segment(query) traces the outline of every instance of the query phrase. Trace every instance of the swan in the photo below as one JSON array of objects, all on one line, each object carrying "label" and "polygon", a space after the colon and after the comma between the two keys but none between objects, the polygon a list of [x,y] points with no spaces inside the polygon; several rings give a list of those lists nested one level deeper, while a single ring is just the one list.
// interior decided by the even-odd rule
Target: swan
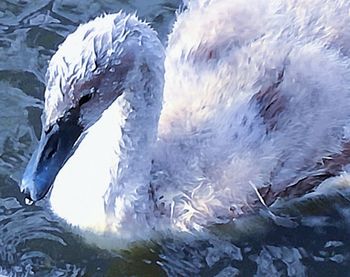
[{"label": "swan", "polygon": [[210,224],[226,222],[248,213],[258,207],[272,205],[279,197],[296,197],[311,191],[325,180],[344,172],[349,161],[350,116],[349,3],[341,0],[321,1],[193,0],[177,17],[165,49],[150,26],[133,15],[122,13],[103,15],[79,27],[67,37],[49,62],[46,78],[45,103],[42,118],[42,132],[40,141],[27,166],[20,185],[23,192],[30,201],[38,201],[48,194],[52,211],[71,225],[95,234],[110,233],[127,241],[149,238],[155,230],[199,231]]}]

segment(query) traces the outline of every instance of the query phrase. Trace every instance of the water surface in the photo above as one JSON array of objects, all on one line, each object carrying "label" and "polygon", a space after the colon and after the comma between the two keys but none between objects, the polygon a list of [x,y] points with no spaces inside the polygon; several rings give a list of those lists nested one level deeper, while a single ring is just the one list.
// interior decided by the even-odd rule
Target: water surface
[{"label": "water surface", "polygon": [[44,201],[34,206],[25,205],[17,185],[26,164],[37,142],[40,132],[40,116],[43,105],[44,79],[48,61],[64,38],[80,24],[104,12],[115,12],[122,9],[128,12],[136,11],[140,17],[151,22],[164,43],[180,1],[170,0],[118,0],[86,0],[82,1],[54,0],[0,0],[0,275],[13,276],[219,276],[349,276],[350,262],[349,223],[350,207],[348,198],[345,194],[318,198],[291,203],[280,210],[274,211],[281,217],[273,218],[265,211],[231,224],[211,227],[211,233],[205,236],[165,236],[158,240],[141,244],[124,251],[108,252],[87,244],[77,235],[71,232],[50,213]]}]

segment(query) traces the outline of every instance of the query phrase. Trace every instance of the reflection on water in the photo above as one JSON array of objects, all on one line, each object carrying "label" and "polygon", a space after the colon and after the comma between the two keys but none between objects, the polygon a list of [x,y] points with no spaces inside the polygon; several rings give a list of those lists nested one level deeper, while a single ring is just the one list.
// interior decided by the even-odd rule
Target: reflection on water
[{"label": "reflection on water", "polygon": [[47,62],[67,34],[79,24],[103,12],[113,12],[123,9],[129,12],[137,11],[139,16],[152,22],[164,42],[180,1],[168,0],[118,0],[88,0],[80,1],[58,0],[1,0],[0,5],[0,276],[162,276],[167,275],[176,276],[327,276],[331,274],[341,276],[348,274],[350,257],[349,232],[350,216],[349,200],[344,195],[300,201],[275,211],[280,216],[275,218],[262,210],[260,214],[248,217],[228,225],[212,227],[210,235],[189,236],[185,234],[166,236],[159,240],[135,246],[127,250],[111,253],[86,244],[76,235],[70,233],[64,225],[49,212],[44,201],[36,206],[25,206],[16,185],[22,173],[40,133],[40,115],[43,102],[44,78]]}]

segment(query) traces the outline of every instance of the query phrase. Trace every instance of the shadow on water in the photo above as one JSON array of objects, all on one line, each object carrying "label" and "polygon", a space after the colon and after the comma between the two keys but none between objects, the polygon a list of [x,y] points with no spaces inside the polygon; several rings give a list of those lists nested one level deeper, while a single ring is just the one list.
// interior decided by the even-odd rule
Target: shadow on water
[{"label": "shadow on water", "polygon": [[51,214],[45,202],[32,206],[25,206],[17,185],[25,166],[40,134],[40,117],[43,101],[45,73],[48,61],[66,35],[80,23],[104,12],[114,12],[122,9],[128,12],[136,11],[140,17],[152,22],[164,42],[180,1],[162,0],[145,1],[141,0],[87,0],[83,1],[53,0],[6,0],[0,2],[0,276],[206,276],[347,276],[350,256],[349,233],[349,200],[340,194],[325,198],[319,197],[291,203],[283,208],[277,208],[273,211],[284,220],[277,220],[264,211],[225,225],[213,226],[208,235],[168,235],[156,241],[144,243],[119,252],[108,252],[86,244],[77,236],[68,231],[62,223]]}]

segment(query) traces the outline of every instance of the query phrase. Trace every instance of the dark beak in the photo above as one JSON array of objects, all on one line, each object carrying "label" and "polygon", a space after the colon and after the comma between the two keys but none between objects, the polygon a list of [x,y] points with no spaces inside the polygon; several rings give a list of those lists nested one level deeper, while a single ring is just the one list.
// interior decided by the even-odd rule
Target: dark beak
[{"label": "dark beak", "polygon": [[33,154],[25,170],[20,186],[21,190],[27,199],[33,201],[37,201],[43,198],[49,191],[58,173],[70,156],[74,153],[75,145],[82,133],[83,129],[79,124],[78,119],[78,115],[72,109],[65,117],[59,120],[54,124],[50,126],[47,130],[43,129],[39,144]]}]

